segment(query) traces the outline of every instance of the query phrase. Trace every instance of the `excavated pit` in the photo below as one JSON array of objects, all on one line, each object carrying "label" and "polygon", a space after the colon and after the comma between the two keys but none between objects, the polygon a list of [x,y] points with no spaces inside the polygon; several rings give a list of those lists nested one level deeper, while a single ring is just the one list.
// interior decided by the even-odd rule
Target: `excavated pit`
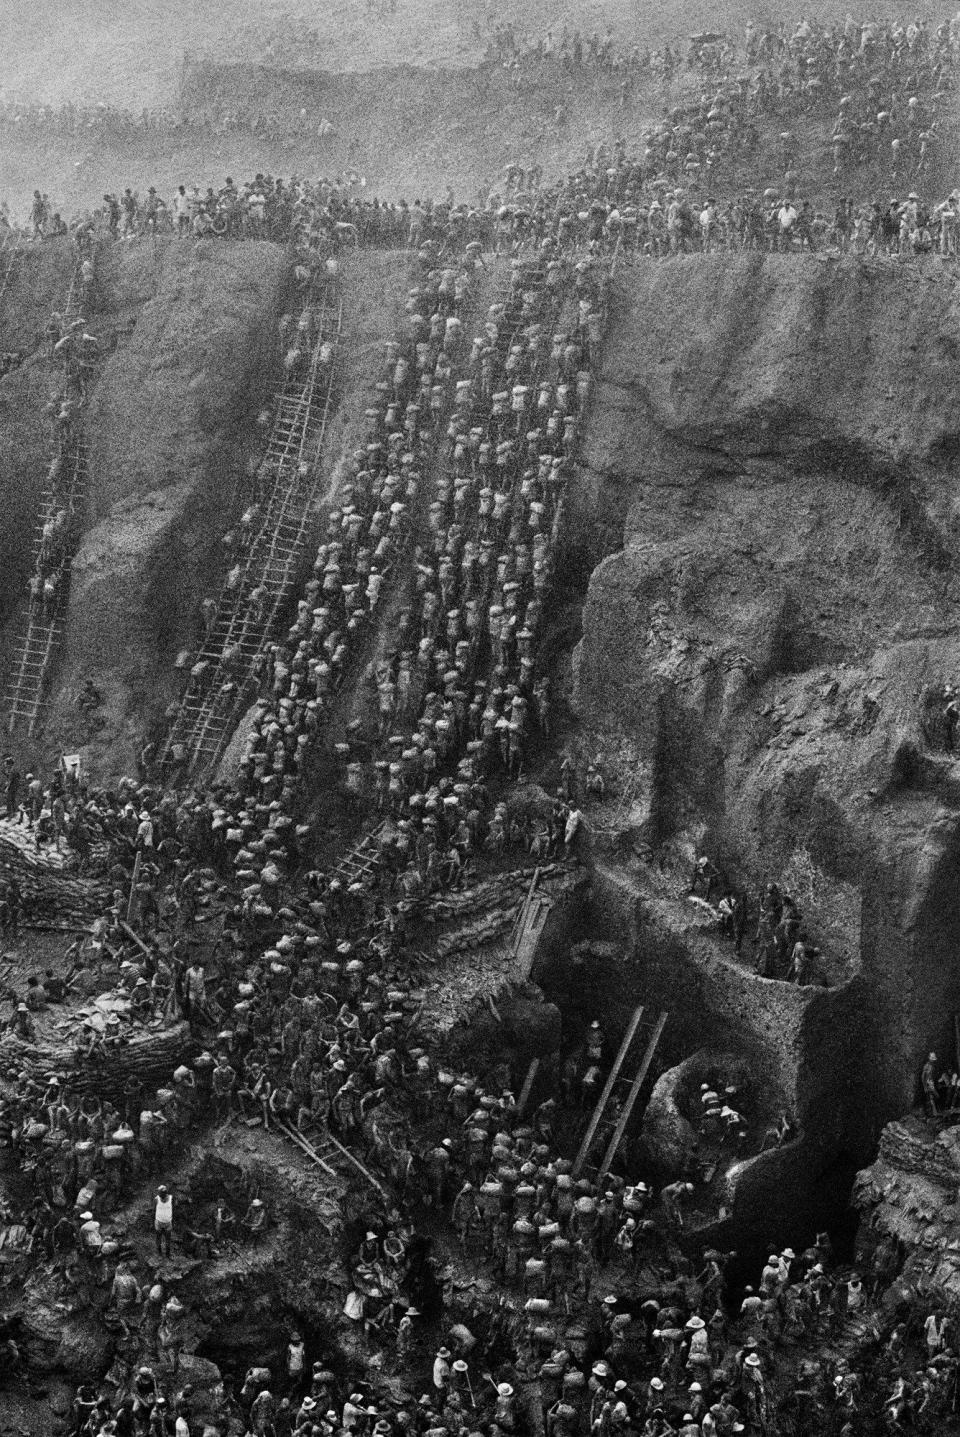
[{"label": "excavated pit", "polygon": [[[751,1151],[721,1174],[691,1218],[689,1241],[736,1248],[745,1270],[768,1249],[771,1230],[800,1249],[824,1225],[846,1242],[853,1172],[872,1156],[882,1123],[912,1105],[921,1055],[952,1038],[951,1014],[960,1008],[960,906],[954,877],[960,850],[960,790],[936,724],[939,687],[960,670],[954,465],[960,439],[952,333],[957,307],[952,279],[879,262],[707,256],[621,267],[614,287],[609,333],[561,538],[558,593],[544,647],[561,693],[559,741],[534,753],[532,779],[551,791],[560,747],[601,763],[609,785],[604,801],[588,800],[580,856],[589,874],[561,893],[524,969],[503,954],[504,919],[479,944],[476,1004],[446,1035],[451,1063],[498,1058],[516,1090],[533,1056],[544,1059],[532,1100],[545,1098],[588,1020],[598,1018],[613,1052],[637,1002],[670,1015],[620,1160],[626,1171],[661,1178],[683,1168],[641,1113],[651,1091],[706,1046],[749,1071]],[[272,340],[288,280],[283,255],[268,246],[177,247],[175,243],[118,251],[100,275],[95,319],[125,330],[96,387],[89,419],[94,486],[73,589],[65,659],[46,743],[54,751],[74,733],[69,693],[89,670],[109,694],[107,727],[89,740],[87,758],[112,774],[132,765],[137,738],[175,691],[172,656],[195,639],[197,603],[217,575],[225,492],[256,441],[237,424],[257,404],[276,358]],[[687,895],[692,861],[702,851],[752,892],[773,878],[795,896],[823,956],[825,986],[804,988],[759,977]],[[355,328],[325,461],[333,494],[337,457],[362,430],[370,380],[362,355],[395,331],[408,277],[406,256],[357,255],[351,262]],[[277,1309],[327,1353],[341,1291],[299,1287],[292,1271],[277,1272],[255,1312],[242,1304],[226,1268],[216,1292],[235,1331],[202,1333],[197,1352],[232,1377],[265,1351]],[[784,1147],[757,1153],[763,1131],[783,1111],[795,1129]],[[365,710],[361,674],[344,691],[337,723]],[[11,399],[43,361],[36,335],[31,360],[0,386]],[[318,842],[338,843],[354,821],[345,809]],[[62,284],[65,259],[50,248],[48,288]],[[317,766],[315,814],[327,805],[327,771]],[[12,580],[5,600],[8,636],[17,597]],[[452,963],[446,986],[456,997],[463,972]],[[27,533],[31,514],[22,502],[16,533]]]}]

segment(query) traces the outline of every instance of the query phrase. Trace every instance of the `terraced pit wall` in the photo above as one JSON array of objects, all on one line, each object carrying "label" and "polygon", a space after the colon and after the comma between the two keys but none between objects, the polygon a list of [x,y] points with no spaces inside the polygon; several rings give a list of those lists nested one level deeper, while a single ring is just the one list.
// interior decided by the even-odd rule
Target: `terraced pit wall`
[{"label": "terraced pit wall", "polygon": [[[768,879],[807,886],[801,902],[835,984],[859,971],[862,980],[844,1066],[857,1093],[864,1142],[912,1102],[925,1049],[952,1040],[952,1015],[960,1006],[960,913],[950,881],[956,863],[960,791],[938,727],[937,687],[960,670],[960,628],[956,625],[960,510],[955,500],[960,404],[955,363],[956,286],[939,265],[797,256],[715,255],[622,267],[612,300],[610,328],[569,509],[567,548],[592,562],[600,545],[607,554],[591,572],[573,664],[572,695],[587,752],[600,754],[614,788],[641,779],[629,820],[637,837],[684,865],[700,850],[755,893]],[[763,1045],[779,1048],[780,1002],[771,1000]]]}]

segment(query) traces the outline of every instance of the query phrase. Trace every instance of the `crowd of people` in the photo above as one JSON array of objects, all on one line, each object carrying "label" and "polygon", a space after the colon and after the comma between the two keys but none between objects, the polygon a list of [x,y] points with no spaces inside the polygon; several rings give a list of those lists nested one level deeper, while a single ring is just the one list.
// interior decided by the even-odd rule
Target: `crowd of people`
[{"label": "crowd of people", "polygon": [[[525,738],[547,704],[547,688],[535,675],[535,647],[551,571],[551,544],[579,410],[588,392],[588,355],[601,326],[598,275],[581,261],[574,288],[575,323],[567,333],[554,333],[564,269],[550,251],[514,264],[509,296],[489,309],[484,331],[468,350],[461,317],[480,270],[480,245],[469,241],[458,266],[437,267],[430,242],[420,250],[425,281],[411,292],[407,335],[388,349],[367,445],[356,451],[294,625],[262,666],[260,703],[240,767],[239,786],[248,812],[289,809],[309,747],[330,721],[344,673],[376,623],[384,585],[416,534],[408,593],[360,690],[359,708],[336,748],[341,786],[357,802],[371,795],[407,836],[409,857],[427,840],[429,870],[458,871],[487,831],[474,789],[492,763],[514,777],[520,769]],[[237,872],[249,874],[250,851],[238,832]],[[429,496],[423,470],[430,463],[442,468]],[[454,377],[454,359],[468,378]]]},{"label": "crowd of people", "polygon": [[[74,1437],[198,1437],[201,1428],[178,1378],[195,1291],[169,1264],[174,1249],[209,1264],[231,1243],[267,1245],[282,1223],[282,1193],[192,1205],[181,1163],[185,1137],[243,1121],[309,1142],[328,1133],[371,1172],[371,1222],[345,1264],[349,1287],[340,1322],[366,1360],[338,1379],[329,1347],[309,1367],[301,1335],[292,1331],[221,1400],[214,1426],[264,1437],[545,1432],[551,1437],[724,1437],[736,1431],[856,1434],[869,1421],[936,1430],[956,1404],[958,1358],[949,1325],[934,1311],[919,1333],[879,1309],[903,1257],[889,1241],[861,1253],[857,1269],[836,1262],[825,1234],[799,1256],[777,1244],[752,1285],[692,1229],[691,1207],[716,1201],[709,1179],[641,1180],[629,1147],[602,1177],[594,1165],[575,1175],[569,1142],[614,1056],[597,1020],[577,1034],[575,1062],[521,1107],[521,1078],[501,1053],[479,1072],[447,1072],[419,1024],[420,921],[486,864],[495,872],[520,844],[537,860],[576,858],[584,824],[568,759],[535,820],[517,821],[511,787],[552,733],[551,696],[543,649],[566,486],[604,328],[611,268],[622,257],[717,243],[720,210],[686,232],[676,184],[700,194],[710,145],[737,130],[759,77],[698,116],[712,130],[706,150],[681,116],[651,136],[651,155],[631,161],[623,145],[593,150],[578,173],[556,187],[516,172],[493,205],[381,203],[340,184],[258,176],[248,185],[105,196],[101,232],[118,240],[162,230],[288,239],[307,286],[343,245],[408,245],[414,277],[402,330],[381,356],[364,442],[353,451],[292,623],[257,668],[260,695],[235,780],[192,789],[176,753],[145,747],[139,777],[101,793],[70,771],[47,784],[4,760],[6,817],[86,849],[95,827],[112,900],[57,970],[28,975],[12,998],[0,1124],[31,1186],[27,1204],[4,1215],[20,1283],[42,1258],[65,1301],[116,1328],[116,1380],[77,1391]],[[892,59],[940,74],[953,38],[885,29],[832,36],[810,27],[790,37],[752,36],[759,73],[829,74],[841,94],[858,64],[886,79]],[[311,830],[301,821],[304,790],[324,764],[343,805],[345,831],[367,828],[361,863],[311,867]],[[772,884],[761,897],[755,950],[762,975],[813,982],[798,911]],[[69,447],[98,348],[83,323],[54,316],[47,340],[63,388],[50,420]],[[430,1243],[456,1263],[492,1274],[503,1300],[485,1306],[450,1283],[438,1317],[418,1308]],[[44,1074],[33,1060],[48,1040],[46,1017],[81,994],[111,1001],[79,1030],[72,1062]],[[160,1031],[182,1046],[162,1087],[116,1078],[117,1059]],[[787,145],[783,186],[762,204],[764,244],[778,249],[806,242],[779,214],[791,202]],[[285,318],[288,353],[310,349],[311,303]],[[865,1315],[878,1325],[867,1368],[846,1344]],[[0,916],[14,934],[24,906],[14,879],[3,879]],[[739,949],[747,917],[734,893],[720,916]],[[721,876],[702,860],[692,884],[710,902]],[[490,294],[490,254],[508,255],[500,294]],[[53,215],[40,194],[30,226],[42,238]],[[70,455],[61,445],[50,478],[55,496]],[[208,634],[222,602],[210,598],[197,623]],[[601,799],[604,777],[591,765],[584,787]],[[155,1255],[135,1238],[146,1223]],[[51,531],[45,564],[61,552]],[[160,1183],[144,1208],[144,1181]]]},{"label": "crowd of people", "polygon": [[100,103],[80,104],[68,101],[60,105],[5,99],[0,101],[0,127],[13,136],[35,139],[53,135],[104,141],[128,141],[137,137],[174,130],[184,123],[175,110],[143,110],[135,111],[113,104]]},{"label": "crowd of people", "polygon": [[[629,110],[637,85],[692,72],[703,89],[695,98],[688,85],[677,89],[669,116],[646,135],[642,165],[646,180],[661,175],[681,186],[695,207],[722,183],[728,187],[738,166],[755,167],[763,133],[779,131],[777,143],[769,147],[770,185],[789,194],[791,175],[811,141],[803,126],[814,118],[826,134],[814,142],[832,151],[835,181],[850,188],[866,171],[881,188],[897,191],[930,173],[947,139],[945,106],[952,92],[960,35],[957,18],[934,26],[925,21],[855,22],[849,18],[843,25],[825,26],[806,19],[765,28],[750,21],[741,40],[710,32],[691,37],[685,62],[668,46],[657,52],[616,46],[611,32],[586,34],[567,28],[528,40],[510,22],[495,23],[485,38],[487,62],[492,73],[507,73],[520,91],[555,74],[569,84],[574,76],[596,76],[613,85],[620,112]],[[217,98],[216,85],[193,84],[181,113],[126,112],[113,106],[0,105],[0,125],[20,134],[64,133],[122,140],[185,128],[224,134],[243,129],[267,139],[310,134],[321,146],[337,137],[337,115],[297,103],[288,114],[275,114],[241,88],[229,100]],[[157,220],[178,229],[183,216],[172,195]],[[568,99],[557,90],[556,123],[567,120]],[[187,190],[192,220],[198,207],[196,193]],[[304,38],[290,40],[301,64]]]},{"label": "crowd of people", "polygon": [[[769,156],[777,163],[785,151],[795,159],[810,142],[792,131],[811,117],[826,128],[825,142],[833,151],[836,178],[846,182],[867,167],[886,187],[927,172],[943,139],[944,106],[952,87],[960,34],[956,19],[933,28],[924,22],[854,23],[828,27],[804,19],[791,26],[781,23],[768,29],[748,23],[742,45],[710,31],[691,37],[685,62],[669,45],[657,52],[616,46],[611,32],[586,34],[566,28],[529,41],[508,22],[495,24],[486,40],[486,74],[506,76],[519,95],[538,89],[555,96],[557,125],[568,120],[573,85],[579,81],[605,85],[624,126],[639,87],[654,82],[669,86],[678,171],[697,159],[703,178],[727,173],[737,158],[755,164],[763,130],[779,127],[782,139]],[[215,84],[208,96],[199,85],[190,90],[190,112],[206,125],[247,127],[259,134],[316,132],[320,140],[336,135],[337,118],[299,103],[286,115],[264,110],[264,100],[225,90],[221,98]],[[689,83],[672,84],[691,72],[705,90],[694,100]]]},{"label": "crowd of people", "polygon": [[[484,248],[513,251],[552,234],[564,250],[592,244],[602,253],[618,248],[627,263],[640,256],[663,258],[694,252],[764,252],[957,257],[960,190],[933,197],[919,193],[935,134],[922,110],[906,106],[903,136],[889,141],[894,159],[887,181],[900,192],[891,198],[866,200],[845,196],[826,209],[801,194],[795,168],[799,139],[792,131],[781,134],[781,172],[777,184],[761,189],[745,186],[721,199],[723,182],[716,168],[733,147],[750,144],[750,122],[744,128],[742,105],[716,95],[693,110],[661,123],[648,133],[643,156],[631,158],[623,141],[588,147],[582,167],[561,186],[543,186],[539,167],[507,166],[501,188],[483,193],[475,203],[367,199],[354,177],[316,181],[259,174],[239,185],[229,178],[221,188],[182,185],[170,196],[132,190],[104,194],[101,212],[83,220],[114,241],[164,233],[192,239],[210,237],[315,242],[318,235],[338,242],[417,247],[423,233],[441,231],[447,250],[473,238]],[[39,195],[26,232],[36,240],[59,235],[67,228]],[[835,147],[836,175],[846,180],[864,157],[857,151],[852,167],[844,160],[853,130],[839,130]]]},{"label": "crowd of people", "polygon": [[[755,972],[761,977],[794,982],[800,986],[828,986],[820,953],[805,924],[801,908],[797,901],[776,882],[767,882],[754,903],[745,889],[730,883],[715,863],[707,855],[700,855],[694,864],[689,896],[707,905],[715,916],[719,932],[733,942],[735,955],[741,955],[745,938],[750,942]],[[752,919],[754,931],[747,936]]]},{"label": "crowd of people", "polygon": [[[392,202],[362,199],[351,182],[286,180],[262,175],[239,186],[229,179],[221,189],[180,186],[171,198],[128,190],[104,195],[99,232],[116,241],[164,233],[184,238],[271,239],[278,242],[321,236],[340,245],[417,246],[424,233],[438,234],[448,251],[468,237],[498,252],[510,252],[553,231],[564,250],[592,243],[604,254],[617,248],[626,264],[643,257],[660,259],[693,253],[771,253],[957,258],[960,225],[960,189],[939,198],[926,198],[913,188],[899,198],[859,203],[846,195],[830,210],[819,209],[796,192],[796,179],[788,172],[781,188],[745,189],[736,197],[723,200],[697,192],[701,162],[691,150],[682,166],[680,151],[668,149],[652,167],[627,161],[623,148],[600,145],[589,150],[576,179],[578,208],[557,209],[557,196],[552,190],[527,192],[522,186],[537,181],[536,173],[511,165],[504,187],[483,207],[417,200]],[[42,216],[31,219],[29,232],[33,238],[49,238],[61,231]],[[675,143],[666,132],[649,137],[653,147]]]},{"label": "crowd of people", "polygon": [[[374,870],[357,895],[311,873],[285,886],[282,909],[245,918],[235,905],[215,955],[197,944],[198,918],[221,911],[236,892],[216,830],[226,819],[214,804],[130,784],[110,800],[126,826],[112,835],[118,862],[141,853],[137,924],[151,942],[130,944],[123,926],[124,894],[74,953],[71,973],[27,982],[25,1005],[34,1018],[64,1002],[78,973],[90,992],[110,981],[129,1005],[129,1022],[145,1024],[160,1010],[188,1023],[199,1042],[156,1091],[147,1091],[134,1072],[120,1087],[110,1074],[121,1022],[80,1038],[77,1066],[41,1075],[28,1069],[8,1073],[0,1123],[34,1192],[22,1214],[6,1210],[7,1246],[24,1271],[43,1260],[73,1310],[107,1322],[118,1338],[120,1385],[77,1390],[76,1432],[192,1431],[190,1395],[177,1379],[193,1301],[167,1265],[174,1249],[202,1263],[268,1239],[277,1215],[254,1188],[197,1203],[186,1180],[169,1179],[186,1132],[206,1123],[255,1122],[312,1135],[329,1129],[373,1166],[391,1194],[350,1257],[342,1320],[402,1383],[407,1399],[364,1373],[335,1380],[327,1351],[308,1367],[295,1332],[270,1362],[259,1358],[217,1416],[254,1432],[310,1432],[319,1406],[322,1431],[353,1430],[351,1406],[386,1433],[429,1429],[522,1431],[535,1419],[528,1402],[537,1401],[548,1431],[575,1435],[601,1418],[623,1435],[775,1430],[776,1410],[799,1414],[806,1432],[850,1430],[868,1399],[861,1376],[843,1356],[842,1337],[897,1274],[897,1250],[881,1242],[860,1273],[834,1264],[827,1236],[798,1256],[788,1248],[772,1254],[755,1285],[733,1291],[725,1273],[732,1254],[692,1249],[683,1232],[694,1183],[649,1184],[614,1170],[601,1183],[574,1175],[564,1136],[583,1097],[575,1083],[521,1112],[508,1069],[449,1075],[419,1043],[406,948],[409,928],[429,891],[398,903],[390,867]],[[914,1415],[936,1421],[954,1401],[957,1360],[942,1313],[925,1326],[926,1366],[914,1379],[906,1375],[907,1328],[893,1325],[881,1354],[884,1402],[901,1424]],[[490,1316],[451,1292],[435,1339],[418,1306],[416,1251],[426,1233],[495,1275],[512,1300],[481,1344],[473,1331]],[[137,1192],[148,1179],[161,1180],[145,1215],[158,1257],[150,1264],[132,1236]],[[600,1072],[610,1061],[610,1042],[595,1021],[582,1037],[582,1063]],[[498,1376],[487,1390],[480,1374],[492,1366]]]},{"label": "crowd of people", "polygon": [[[574,1175],[568,1142],[583,1085],[572,1080],[522,1112],[509,1066],[449,1074],[423,1045],[411,996],[410,929],[442,880],[402,899],[389,863],[349,887],[311,872],[285,880],[281,906],[243,912],[224,842],[228,793],[180,797],[133,783],[100,800],[117,818],[110,842],[121,870],[140,853],[135,922],[148,941],[130,939],[123,891],[87,940],[75,945],[68,973],[28,980],[23,1003],[35,1021],[67,1001],[78,976],[87,995],[106,985],[129,1009],[103,1030],[81,1033],[75,1066],[41,1074],[35,1066],[7,1072],[0,1124],[33,1191],[22,1213],[5,1209],[5,1248],[24,1276],[40,1261],[72,1310],[108,1323],[120,1357],[108,1389],[89,1382],[77,1391],[73,1429],[84,1437],[123,1430],[181,1437],[199,1430],[178,1373],[196,1297],[170,1264],[176,1253],[204,1263],[270,1240],[283,1203],[251,1186],[201,1202],[178,1167],[184,1135],[208,1124],[255,1123],[312,1137],[329,1130],[370,1164],[388,1195],[347,1260],[342,1323],[376,1363],[337,1380],[328,1349],[307,1364],[300,1335],[290,1331],[222,1400],[213,1424],[221,1431],[238,1421],[253,1434],[355,1431],[378,1422],[380,1433],[525,1431],[542,1418],[548,1431],[573,1437],[600,1422],[624,1436],[772,1431],[794,1417],[801,1432],[857,1431],[862,1412],[878,1410],[896,1432],[915,1420],[933,1430],[955,1400],[957,1358],[948,1321],[934,1310],[923,1327],[924,1365],[913,1374],[908,1356],[918,1334],[891,1320],[875,1360],[880,1404],[846,1354],[845,1339],[896,1277],[900,1255],[889,1241],[878,1243],[855,1271],[836,1263],[826,1234],[803,1253],[775,1250],[753,1285],[728,1281],[729,1255],[689,1240],[685,1208],[697,1199],[693,1181],[651,1184],[615,1168],[602,1181]],[[491,1313],[450,1287],[439,1323],[419,1309],[424,1239],[495,1275],[508,1300]],[[161,1012],[195,1038],[162,1087],[148,1091],[134,1072],[120,1085],[111,1073],[112,1055]],[[580,1036],[580,1060],[599,1077],[611,1061],[610,1041],[595,1021]],[[222,913],[227,925],[215,946],[197,936]],[[150,1179],[158,1186],[145,1211],[136,1196]],[[146,1227],[157,1256],[135,1238]],[[379,1384],[375,1369],[401,1382]]]}]

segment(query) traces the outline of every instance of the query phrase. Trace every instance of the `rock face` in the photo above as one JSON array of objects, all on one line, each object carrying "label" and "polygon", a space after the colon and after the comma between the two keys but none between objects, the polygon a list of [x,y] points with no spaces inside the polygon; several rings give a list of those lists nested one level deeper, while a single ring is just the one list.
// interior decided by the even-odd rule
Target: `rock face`
[{"label": "rock face", "polygon": [[161,714],[170,698],[175,654],[194,641],[199,598],[216,589],[224,568],[223,536],[236,513],[237,483],[252,436],[250,427],[265,394],[277,347],[277,325],[289,272],[282,250],[267,244],[183,243],[172,241],[106,249],[98,283],[98,308],[90,322],[102,330],[111,325],[134,326],[107,362],[91,398],[86,425],[90,475],[87,526],[74,564],[67,632],[67,654],[49,727],[51,738],[76,736],[77,717],[69,698],[86,676],[92,676],[105,697],[103,724],[91,737],[90,758],[109,774],[131,770],[144,721]]},{"label": "rock face", "polygon": [[[957,290],[949,276],[893,263],[750,256],[711,256],[621,269],[611,299],[611,322],[568,517],[571,570],[609,552],[591,571],[571,691],[589,753],[600,753],[616,788],[629,796],[627,820],[653,849],[687,861],[696,846],[755,892],[764,879],[779,879],[798,899],[831,968],[831,990],[796,1013],[798,1050],[781,1051],[795,1020],[778,1012],[801,994],[745,973],[730,991],[730,1020],[745,1025],[790,1099],[802,1099],[802,1120],[830,1130],[820,1160],[860,1155],[883,1121],[912,1104],[924,1051],[945,1042],[960,999],[960,892],[954,878],[960,848],[959,777],[944,748],[942,683],[960,675],[954,459],[960,439]],[[718,982],[682,941],[670,964],[675,993]],[[658,917],[651,901],[639,924],[656,943]],[[833,1063],[842,1063],[839,1091],[831,1091]]]},{"label": "rock face", "polygon": [[[654,1085],[643,1119],[642,1140],[648,1157],[669,1180],[680,1178],[688,1172],[699,1141],[697,1128],[691,1120],[700,1110],[700,1091],[702,1082],[721,1089],[726,1083],[734,1083],[740,1093],[749,1094],[752,1080],[749,1064],[735,1054],[701,1048],[680,1064],[665,1071]],[[756,1095],[750,1094],[749,1101],[756,1107]]]},{"label": "rock face", "polygon": [[960,1130],[953,1126],[937,1133],[922,1118],[911,1116],[888,1125],[882,1133],[876,1160],[858,1176],[853,1197],[863,1217],[858,1243],[863,1265],[879,1261],[875,1249],[885,1241],[900,1244],[905,1257],[902,1273],[893,1291],[893,1297],[912,1290],[935,1300],[954,1305],[960,1292],[960,1260],[956,1240],[958,1184],[960,1180]]},{"label": "rock face", "polygon": [[38,1081],[49,1071],[69,1073],[74,1090],[83,1093],[103,1094],[115,1102],[121,1101],[125,1084],[130,1077],[138,1077],[146,1090],[168,1081],[175,1067],[193,1057],[198,1047],[187,1022],[182,1020],[157,1030],[136,1029],[128,1042],[112,1051],[107,1059],[95,1057],[91,1060],[79,1055],[75,1043],[23,1040],[11,1033],[5,1033],[0,1040],[0,1064],[27,1072]]}]

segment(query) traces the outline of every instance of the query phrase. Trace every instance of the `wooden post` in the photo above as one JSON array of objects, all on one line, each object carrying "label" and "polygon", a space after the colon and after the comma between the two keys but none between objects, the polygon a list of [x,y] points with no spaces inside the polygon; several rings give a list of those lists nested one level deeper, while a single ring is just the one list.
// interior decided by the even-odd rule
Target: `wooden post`
[{"label": "wooden post", "polygon": [[126,922],[129,926],[133,922],[137,907],[136,891],[141,869],[142,859],[142,850],[138,850],[136,854],[126,915]]},{"label": "wooden post", "polygon": [[539,1057],[534,1057],[530,1064],[523,1084],[518,1103],[518,1114],[522,1115],[526,1107],[540,1063]]},{"label": "wooden post", "polygon": [[633,1111],[640,1089],[649,1069],[654,1053],[667,1021],[668,1015],[666,1011],[662,1011],[649,1041],[639,1068],[631,1086],[624,1108],[609,1144],[598,1174],[598,1182],[602,1181],[609,1169],[616,1154]]},{"label": "wooden post", "polygon": [[612,1091],[639,1025],[644,1009],[642,1004],[636,1007],[628,1024],[615,1059],[592,1114],[572,1168],[572,1176],[575,1180],[579,1175],[610,1097]]}]

